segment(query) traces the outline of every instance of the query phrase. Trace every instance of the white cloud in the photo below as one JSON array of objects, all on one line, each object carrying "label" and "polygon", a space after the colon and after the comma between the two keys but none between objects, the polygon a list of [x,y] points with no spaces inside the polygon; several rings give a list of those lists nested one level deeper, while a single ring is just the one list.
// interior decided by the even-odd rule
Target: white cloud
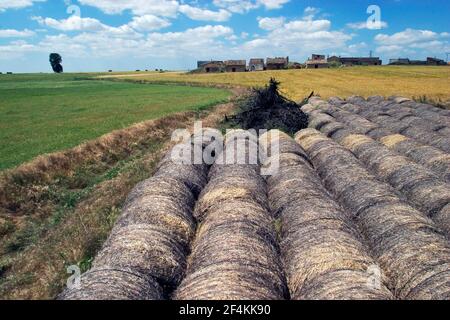
[{"label": "white cloud", "polygon": [[272,18],[266,17],[264,18],[258,18],[259,27],[264,30],[274,30],[279,28],[284,25],[285,19],[284,17]]},{"label": "white cloud", "polygon": [[384,29],[388,28],[388,23],[384,21],[380,21],[379,25],[372,23],[362,22],[348,23],[347,26],[348,28],[358,30],[368,29],[369,30],[377,30]]},{"label": "white cloud", "polygon": [[132,11],[133,14],[138,15],[144,15],[149,14],[159,16],[174,17],[178,11],[179,5],[178,1],[172,0],[78,0],[83,5],[87,5],[92,6],[98,8],[104,12],[108,14],[118,14],[128,10]]},{"label": "white cloud", "polygon": [[82,18],[78,16],[74,15],[66,19],[58,20],[52,18],[34,17],[33,16],[33,20],[36,20],[40,25],[49,27],[57,30],[64,31],[101,31],[109,28],[98,20],[93,18]]},{"label": "white cloud", "polygon": [[397,55],[415,54],[420,55],[428,55],[432,56],[441,54],[450,51],[450,44],[448,40],[449,34],[445,32],[443,33],[438,33],[428,30],[418,30],[409,28],[405,30],[391,35],[383,34],[379,34],[375,37],[375,41],[378,45],[377,52],[384,54]]},{"label": "white cloud", "polygon": [[226,9],[231,12],[236,13],[244,13],[249,11],[263,6],[264,7],[269,10],[282,8],[282,6],[291,0],[213,0],[213,4],[218,7]]},{"label": "white cloud", "polygon": [[221,9],[218,11],[213,11],[205,9],[202,9],[188,5],[182,5],[179,7],[179,11],[187,16],[192,20],[209,21],[214,21],[221,22],[229,20],[232,14],[228,10]]},{"label": "white cloud", "polygon": [[160,29],[165,28],[171,25],[171,24],[168,20],[152,15],[143,15],[145,16],[134,17],[132,21],[128,25],[138,31],[151,31]]},{"label": "white cloud", "polygon": [[282,8],[283,5],[291,1],[289,0],[259,0],[258,2],[264,6],[268,9],[278,9]]},{"label": "white cloud", "polygon": [[40,24],[60,31],[67,31],[90,32],[94,34],[100,33],[107,34],[112,37],[121,37],[138,38],[143,36],[135,31],[131,25],[144,28],[149,26],[142,20],[134,20],[129,24],[116,27],[109,26],[104,24],[98,20],[93,18],[84,18],[77,16],[72,16],[66,19],[57,20],[52,18],[34,17],[32,18]]},{"label": "white cloud", "polygon": [[19,38],[30,37],[36,34],[34,33],[36,32],[27,29],[20,31],[21,30],[7,29],[0,29],[0,38]]},{"label": "white cloud", "polygon": [[285,21],[277,28],[272,30],[265,36],[260,36],[252,40],[246,42],[242,45],[234,49],[236,53],[240,52],[244,52],[250,55],[259,55],[264,54],[268,56],[273,55],[280,55],[307,56],[314,52],[320,53],[326,50],[343,48],[347,48],[347,41],[351,40],[352,36],[339,31],[335,31],[331,30],[331,22],[328,20],[313,20],[308,17],[303,19],[291,21]]},{"label": "white cloud", "polygon": [[179,59],[180,57],[209,58],[227,53],[228,40],[233,39],[234,32],[231,28],[220,25],[207,25],[201,27],[193,28],[178,32],[154,32],[145,37],[136,37],[122,36],[121,31],[125,32],[127,28],[110,29],[97,32],[83,32],[74,36],[70,36],[66,34],[52,35],[45,36],[43,40],[36,44],[32,44],[25,42],[12,42],[8,45],[0,46],[0,58],[4,58],[13,56],[18,56],[32,52],[46,53],[50,50],[58,52],[63,56],[77,58],[92,57],[101,58],[106,57],[119,58],[124,56],[129,57],[157,57]]},{"label": "white cloud", "polygon": [[440,37],[440,35],[432,31],[426,30],[417,30],[409,28],[403,31],[393,34],[394,35],[379,34],[375,37],[375,41],[383,45],[407,45],[425,41],[429,41],[434,40]]},{"label": "white cloud", "polygon": [[32,6],[34,2],[44,2],[47,0],[0,0],[0,12],[9,9],[19,9],[27,7]]}]

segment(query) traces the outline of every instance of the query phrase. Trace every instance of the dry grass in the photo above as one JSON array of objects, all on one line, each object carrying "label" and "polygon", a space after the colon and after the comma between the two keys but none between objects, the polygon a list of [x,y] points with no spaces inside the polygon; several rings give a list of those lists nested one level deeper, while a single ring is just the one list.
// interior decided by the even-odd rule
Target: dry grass
[{"label": "dry grass", "polygon": [[266,85],[272,76],[282,82],[281,91],[292,99],[297,100],[305,98],[313,91],[325,98],[336,96],[346,97],[353,95],[358,95],[366,97],[377,95],[389,96],[399,95],[411,98],[425,95],[428,100],[443,101],[450,100],[450,67],[412,67],[384,66],[382,67],[359,67],[339,69],[304,70],[271,71],[252,73],[200,74],[188,74],[179,72],[163,73],[144,73],[129,75],[114,75],[105,77],[115,77],[132,81],[146,81],[160,83],[171,82],[191,84],[216,85],[241,86],[245,87],[260,86]]}]

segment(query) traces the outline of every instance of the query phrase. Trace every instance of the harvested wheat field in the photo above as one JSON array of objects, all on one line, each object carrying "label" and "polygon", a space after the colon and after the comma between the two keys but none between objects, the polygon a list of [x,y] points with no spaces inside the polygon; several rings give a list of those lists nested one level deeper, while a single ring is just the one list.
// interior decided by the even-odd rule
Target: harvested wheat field
[{"label": "harvested wheat field", "polygon": [[[450,300],[450,112],[404,98],[394,97],[387,99],[377,96],[366,98],[352,96],[346,100],[332,98],[326,101],[314,96],[301,108],[309,117],[309,128],[298,132],[295,138],[274,129],[258,137],[239,130],[228,133],[223,140],[224,148],[212,165],[198,164],[180,164],[172,160],[170,152],[163,158],[154,177],[139,184],[131,193],[109,238],[95,259],[91,270],[83,275],[80,288],[63,290],[58,298],[71,300],[88,299],[265,300]],[[242,163],[237,158],[251,159],[252,148],[268,151],[259,161]],[[202,149],[208,148],[212,140],[193,136],[185,145],[193,145],[200,138]],[[263,175],[263,168],[278,161],[278,170],[270,175]],[[231,153],[234,162],[224,161]],[[236,149],[240,151],[239,157],[234,157]]]}]

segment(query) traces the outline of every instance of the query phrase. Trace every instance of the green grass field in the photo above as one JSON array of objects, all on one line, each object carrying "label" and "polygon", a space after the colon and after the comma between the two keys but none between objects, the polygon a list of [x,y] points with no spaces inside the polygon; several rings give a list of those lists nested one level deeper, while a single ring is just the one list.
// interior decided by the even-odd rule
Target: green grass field
[{"label": "green grass field", "polygon": [[161,117],[171,113],[192,110],[199,110],[227,100],[230,95],[229,91],[210,88],[199,88],[175,85],[159,85],[139,84],[91,79],[98,74],[36,74],[32,75],[0,75],[0,170],[10,168],[30,160],[39,155],[73,147],[114,130],[128,127],[132,124]]}]

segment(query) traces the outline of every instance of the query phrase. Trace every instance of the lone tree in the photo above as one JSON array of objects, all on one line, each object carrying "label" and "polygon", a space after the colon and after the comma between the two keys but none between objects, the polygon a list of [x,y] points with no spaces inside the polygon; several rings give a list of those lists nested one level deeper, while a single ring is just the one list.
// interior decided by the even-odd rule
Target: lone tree
[{"label": "lone tree", "polygon": [[51,65],[54,72],[57,73],[61,73],[63,72],[63,68],[61,64],[62,62],[62,58],[60,54],[56,53],[51,53],[49,59]]}]

